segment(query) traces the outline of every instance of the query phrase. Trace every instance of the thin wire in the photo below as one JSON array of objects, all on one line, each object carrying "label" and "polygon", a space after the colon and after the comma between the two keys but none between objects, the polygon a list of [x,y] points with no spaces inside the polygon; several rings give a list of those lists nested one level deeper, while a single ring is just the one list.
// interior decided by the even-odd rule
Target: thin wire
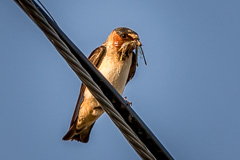
[{"label": "thin wire", "polygon": [[104,94],[97,84],[94,82],[92,78],[88,73],[82,66],[67,46],[61,39],[55,31],[48,23],[44,16],[39,12],[37,8],[31,0],[15,0],[19,5],[30,17],[42,30],[55,47],[74,71],[80,79],[88,88],[93,95],[99,102],[104,110],[109,116],[125,137],[142,159],[150,159],[148,160],[156,159],[152,154],[137,136],[133,131],[126,123],[122,117],[113,106],[112,104]]}]

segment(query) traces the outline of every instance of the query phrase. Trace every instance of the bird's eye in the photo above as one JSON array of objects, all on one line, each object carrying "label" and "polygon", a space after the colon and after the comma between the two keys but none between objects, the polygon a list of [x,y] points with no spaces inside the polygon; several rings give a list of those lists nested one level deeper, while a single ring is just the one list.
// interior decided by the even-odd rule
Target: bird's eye
[{"label": "bird's eye", "polygon": [[126,38],[127,36],[127,34],[122,34],[121,36],[122,38]]}]

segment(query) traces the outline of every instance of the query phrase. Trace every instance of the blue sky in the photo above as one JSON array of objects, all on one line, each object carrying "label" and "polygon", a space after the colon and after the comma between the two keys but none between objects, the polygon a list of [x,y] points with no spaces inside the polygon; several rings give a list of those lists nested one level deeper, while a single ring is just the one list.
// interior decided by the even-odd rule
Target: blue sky
[{"label": "blue sky", "polygon": [[[236,0],[212,0],[192,1],[188,0],[178,1],[174,0],[170,1],[155,0],[143,1],[134,0],[110,1],[81,1],[77,0],[65,1],[53,1],[41,0],[45,5],[62,29],[83,52],[88,56],[93,49],[102,44],[113,29],[120,26],[126,26],[136,31],[140,37],[148,64],[144,65],[143,59],[139,59],[139,65],[136,75],[126,88],[123,96],[127,96],[129,100],[133,102],[133,108],[176,160],[198,160],[227,159],[231,160],[239,158],[240,138],[240,42],[240,2]],[[37,160],[48,159],[84,159],[88,160],[99,159],[140,159],[106,114],[101,117],[94,126],[88,144],[62,141],[62,136],[67,132],[78,95],[81,82],[44,35],[13,1],[2,0],[0,4],[0,29],[1,35],[0,42],[1,46],[0,63],[0,124],[1,128],[0,137],[0,159],[8,160],[17,159],[33,159]]]}]

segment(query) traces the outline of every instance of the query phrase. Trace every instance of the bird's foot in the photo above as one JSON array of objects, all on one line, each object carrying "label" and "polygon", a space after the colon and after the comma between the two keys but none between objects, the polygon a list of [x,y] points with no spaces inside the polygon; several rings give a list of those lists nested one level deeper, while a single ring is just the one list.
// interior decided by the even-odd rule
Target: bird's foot
[{"label": "bird's foot", "polygon": [[127,102],[128,106],[132,107],[130,106],[132,106],[132,102],[127,100],[127,97],[125,95],[124,100]]}]

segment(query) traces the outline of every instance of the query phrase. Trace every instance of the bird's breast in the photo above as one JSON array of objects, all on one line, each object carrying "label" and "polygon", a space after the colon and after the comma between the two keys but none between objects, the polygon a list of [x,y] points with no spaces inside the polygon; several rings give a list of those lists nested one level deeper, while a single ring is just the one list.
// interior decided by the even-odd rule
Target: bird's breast
[{"label": "bird's breast", "polygon": [[129,73],[132,62],[132,54],[128,54],[130,55],[123,61],[124,60],[120,60],[119,54],[118,54],[115,52],[107,52],[106,55],[102,61],[102,62],[98,69],[103,75],[113,86],[120,94],[122,94],[124,90],[125,86]]}]

